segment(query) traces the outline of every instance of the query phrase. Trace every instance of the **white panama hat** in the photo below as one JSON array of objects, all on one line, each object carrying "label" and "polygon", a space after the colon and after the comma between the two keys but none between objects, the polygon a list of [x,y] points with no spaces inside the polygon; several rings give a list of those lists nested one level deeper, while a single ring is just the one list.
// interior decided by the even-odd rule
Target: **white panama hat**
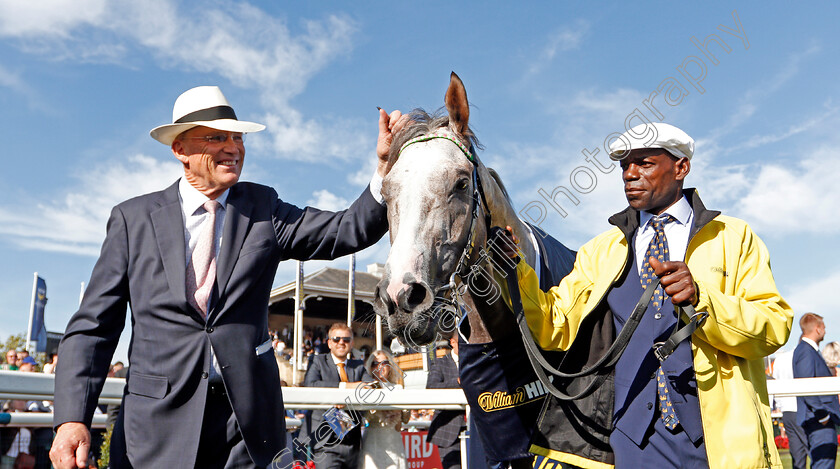
[{"label": "white panama hat", "polygon": [[678,158],[685,157],[691,160],[695,149],[695,140],[680,129],[667,123],[647,123],[638,125],[624,133],[610,144],[609,148],[610,158],[617,161],[623,159],[630,150],[646,148],[662,148]]},{"label": "white panama hat", "polygon": [[238,120],[233,109],[217,86],[199,86],[186,91],[179,96],[175,102],[173,110],[173,123],[159,126],[150,131],[151,137],[167,146],[171,146],[176,137],[187,130],[199,126],[203,126],[223,131],[248,133],[261,131],[265,129],[264,125],[251,122]]}]

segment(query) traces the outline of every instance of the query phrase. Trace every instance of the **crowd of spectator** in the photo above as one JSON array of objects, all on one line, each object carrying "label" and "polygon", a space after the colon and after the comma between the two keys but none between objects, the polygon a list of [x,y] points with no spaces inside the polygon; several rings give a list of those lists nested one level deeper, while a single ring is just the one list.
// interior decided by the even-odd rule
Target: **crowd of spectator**
[{"label": "crowd of spectator", "polygon": [[[52,439],[52,429],[48,427],[44,428],[4,427],[0,431],[0,467],[14,467],[15,462],[28,458],[33,461],[36,468],[50,468],[48,453]],[[20,350],[10,349],[5,352],[0,370],[28,373],[42,373],[53,374],[57,363],[57,354],[52,354],[46,363],[40,363],[27,350]],[[7,413],[18,412],[41,412],[48,413],[53,411],[53,402],[36,400],[6,400],[0,402],[0,410]]]},{"label": "crowd of spectator", "polygon": [[[14,467],[14,461],[21,457],[20,454],[31,455],[34,459],[34,468],[50,468],[49,452],[53,436],[53,429],[49,427],[28,428],[24,427],[0,427],[0,468]],[[37,373],[54,374],[58,363],[58,355],[54,353],[40,362],[27,351],[11,349],[4,354],[0,370],[28,373]],[[14,412],[30,412],[53,413],[53,401],[29,400],[0,400],[0,411],[9,413]],[[98,452],[104,431],[92,431],[93,440],[91,461],[98,460]],[[109,370],[108,377],[125,377],[127,369],[121,362],[116,362]],[[96,410],[96,414],[109,413],[109,422],[113,421],[110,415],[119,411],[119,406],[101,407]]]}]

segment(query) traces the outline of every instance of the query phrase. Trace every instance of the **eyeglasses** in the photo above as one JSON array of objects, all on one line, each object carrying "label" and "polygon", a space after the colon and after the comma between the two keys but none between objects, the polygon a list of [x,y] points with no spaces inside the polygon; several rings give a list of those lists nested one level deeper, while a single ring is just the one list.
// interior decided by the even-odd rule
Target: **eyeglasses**
[{"label": "eyeglasses", "polygon": [[382,366],[386,366],[384,365],[390,366],[390,362],[386,360],[384,361],[374,361],[370,364],[375,368],[376,367]]},{"label": "eyeglasses", "polygon": [[196,140],[203,140],[209,144],[223,144],[230,138],[234,144],[239,145],[243,144],[245,139],[245,134],[239,133],[233,133],[229,134],[225,133],[215,134],[198,137],[188,137],[189,139]]},{"label": "eyeglasses", "polygon": [[335,343],[339,343],[339,341],[344,341],[342,342],[348,343],[352,342],[352,337],[332,337],[331,340]]}]

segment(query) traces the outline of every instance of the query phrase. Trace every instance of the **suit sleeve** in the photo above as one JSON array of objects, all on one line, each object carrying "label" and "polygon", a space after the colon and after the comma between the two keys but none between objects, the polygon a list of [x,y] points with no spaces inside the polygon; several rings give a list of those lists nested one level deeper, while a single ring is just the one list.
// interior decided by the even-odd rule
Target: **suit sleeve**
[{"label": "suit sleeve", "polygon": [[66,422],[82,422],[89,427],[106,377],[108,368],[124,326],[129,293],[128,284],[128,242],[125,218],[119,207],[114,207],[108,222],[106,237],[79,310],[71,317],[59,348],[59,365],[56,370],[55,389],[55,414],[54,423],[56,427]]},{"label": "suit sleeve", "polygon": [[[818,377],[816,364],[813,354],[807,353],[794,354],[794,359],[793,368],[794,378],[809,378]],[[822,402],[822,396],[798,396],[802,399],[798,403],[804,402],[806,406],[814,415],[818,421],[829,414],[829,410]],[[830,396],[831,398],[836,399],[836,396]]]},{"label": "suit sleeve", "polygon": [[279,200],[273,214],[278,243],[282,257],[300,260],[321,259],[334,259],[361,250],[374,244],[384,235],[388,227],[386,208],[374,199],[368,187],[347,210],[336,212],[325,211],[310,207],[302,209]]},{"label": "suit sleeve", "polygon": [[440,389],[449,388],[446,386],[445,379],[440,361],[440,359],[436,359],[432,361],[430,366],[426,386],[427,389]]},{"label": "suit sleeve", "polygon": [[714,347],[731,355],[751,359],[760,359],[773,353],[788,341],[793,319],[793,311],[777,290],[771,270],[768,250],[762,241],[744,223],[740,246],[725,246],[732,249],[740,249],[738,265],[731,269],[736,281],[731,291],[724,292],[719,288],[704,285],[700,280],[695,281],[699,288],[697,312],[706,312],[710,315],[696,333],[700,338]]}]

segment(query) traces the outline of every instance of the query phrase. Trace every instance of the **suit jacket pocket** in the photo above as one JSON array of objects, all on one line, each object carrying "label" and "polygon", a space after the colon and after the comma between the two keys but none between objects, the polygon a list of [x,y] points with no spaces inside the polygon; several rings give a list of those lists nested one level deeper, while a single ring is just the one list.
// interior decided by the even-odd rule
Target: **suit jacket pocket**
[{"label": "suit jacket pocket", "polygon": [[129,377],[128,387],[129,393],[133,394],[157,399],[161,399],[167,394],[169,386],[167,377],[139,374],[141,373],[131,373]]}]

